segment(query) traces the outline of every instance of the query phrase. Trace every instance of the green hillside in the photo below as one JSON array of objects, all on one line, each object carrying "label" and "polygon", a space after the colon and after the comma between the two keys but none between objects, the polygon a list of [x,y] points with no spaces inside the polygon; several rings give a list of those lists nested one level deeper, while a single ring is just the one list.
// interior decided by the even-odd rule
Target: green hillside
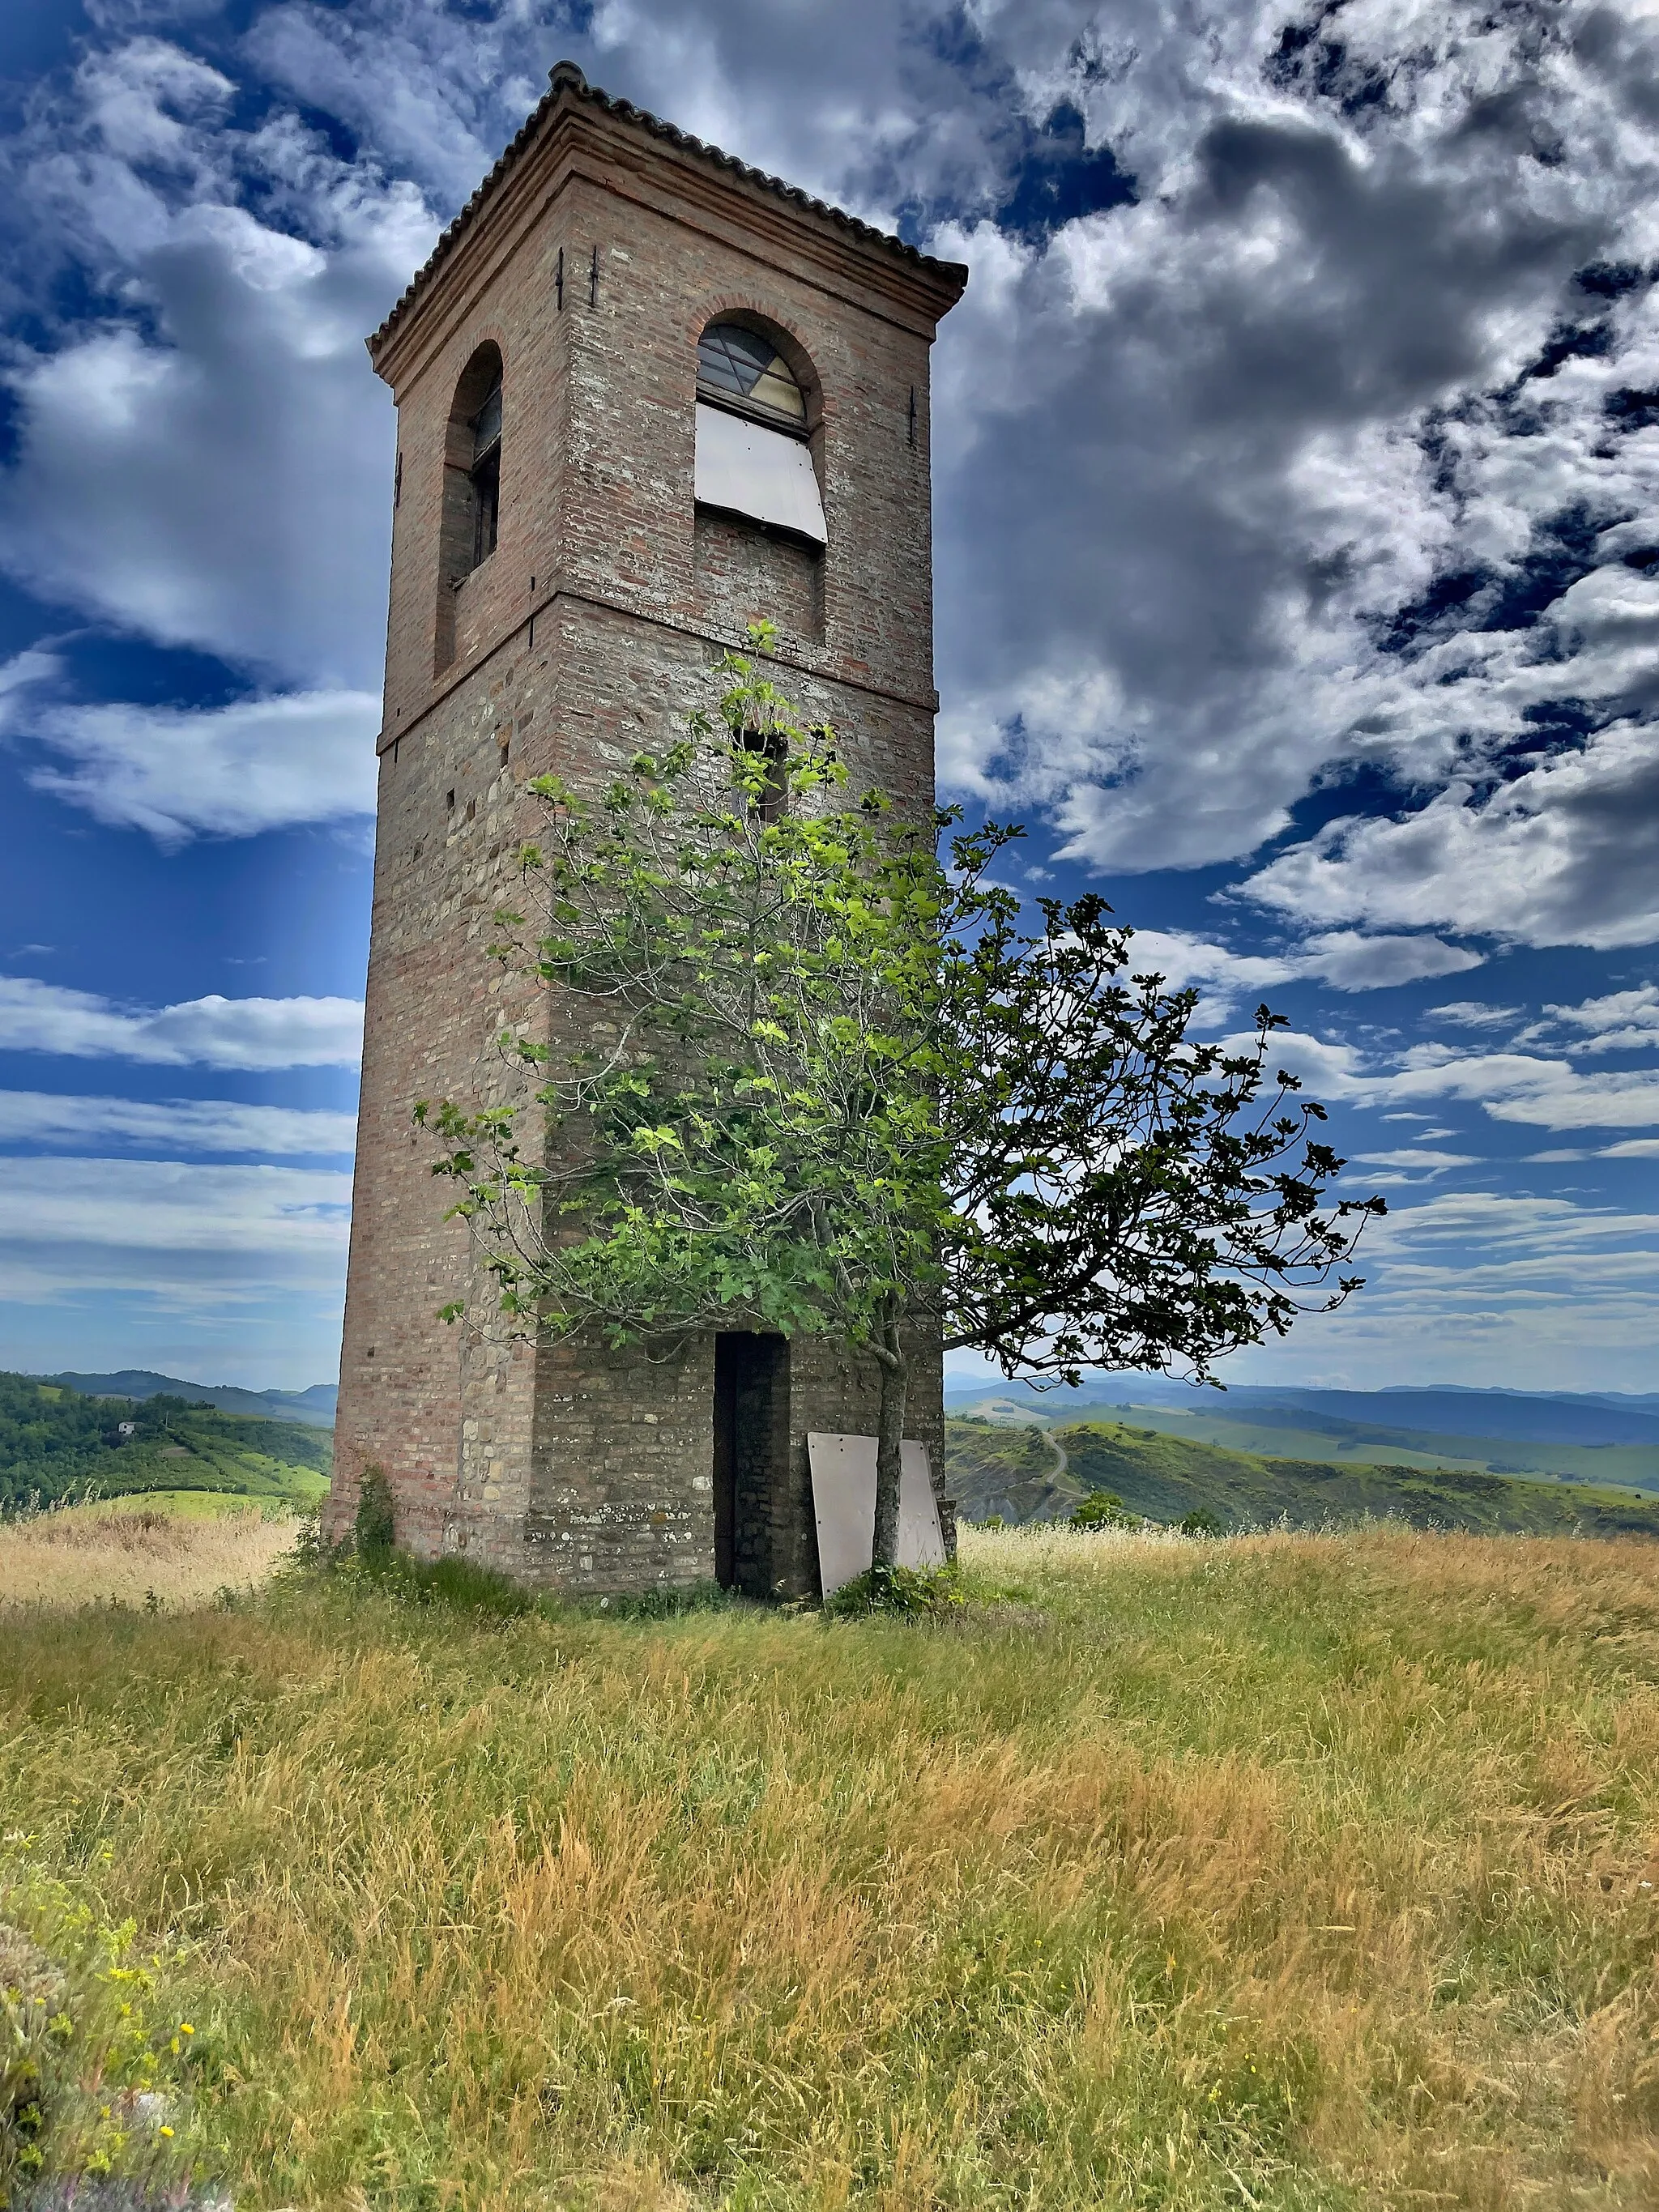
[{"label": "green hillside", "polygon": [[[120,1398],[91,1398],[22,1376],[0,1373],[0,1514],[16,1511],[33,1499],[45,1505],[91,1486],[106,1497],[160,1491],[217,1492],[309,1504],[325,1492],[331,1462],[331,1439],[327,1432],[283,1419],[242,1418],[167,1395],[135,1403]],[[119,1434],[125,1423],[133,1426],[130,1437]]]},{"label": "green hillside", "polygon": [[1113,1420],[1249,1455],[1334,1463],[1466,1468],[1498,1474],[1557,1475],[1597,1488],[1639,1486],[1659,1492],[1659,1449],[1645,1444],[1571,1444],[1553,1441],[1520,1442],[1358,1422],[1311,1411],[1298,1419],[1253,1418],[1243,1405],[1237,1411],[1214,1393],[1194,1393],[1191,1409],[1129,1402],[1081,1407],[1063,1390],[1042,1407],[989,1394],[969,1410],[996,1420],[1057,1427],[1074,1425],[1080,1413],[1094,1422]]},{"label": "green hillside", "polygon": [[1015,1525],[1065,1516],[1079,1503],[1085,1491],[1069,1471],[1066,1455],[1056,1445],[1054,1431],[968,1416],[946,1418],[946,1487],[963,1518],[981,1523],[994,1517]]},{"label": "green hillside", "polygon": [[1521,1442],[1346,1422],[1338,1417],[1312,1414],[1297,1426],[1254,1421],[1205,1409],[1188,1412],[1137,1406],[1099,1409],[1104,1417],[1128,1417],[1132,1423],[1194,1441],[1265,1456],[1377,1464],[1457,1465],[1499,1474],[1559,1475],[1599,1488],[1642,1486],[1659,1490],[1659,1450],[1650,1445],[1578,1445],[1553,1442]]},{"label": "green hillside", "polygon": [[1469,1468],[1309,1459],[1242,1452],[1143,1426],[1103,1421],[1049,1430],[1016,1428],[956,1418],[947,1423],[947,1484],[963,1518],[1022,1522],[1062,1516],[1092,1488],[1115,1492],[1132,1510],[1158,1522],[1176,1523],[1193,1511],[1208,1511],[1230,1528],[1286,1522],[1298,1528],[1349,1521],[1370,1515],[1478,1532],[1659,1534],[1659,1503],[1608,1487],[1516,1477]]}]

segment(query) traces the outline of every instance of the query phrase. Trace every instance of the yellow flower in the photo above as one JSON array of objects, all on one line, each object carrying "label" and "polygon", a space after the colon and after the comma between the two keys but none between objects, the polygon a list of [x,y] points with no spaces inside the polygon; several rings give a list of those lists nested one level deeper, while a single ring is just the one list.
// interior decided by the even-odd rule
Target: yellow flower
[{"label": "yellow flower", "polygon": [[187,2036],[193,2035],[194,2032],[192,2025],[186,2021],[179,2025],[179,2033]]},{"label": "yellow flower", "polygon": [[158,2133],[164,2137],[173,2137],[174,2131],[170,2125],[163,2124],[158,2130]]}]

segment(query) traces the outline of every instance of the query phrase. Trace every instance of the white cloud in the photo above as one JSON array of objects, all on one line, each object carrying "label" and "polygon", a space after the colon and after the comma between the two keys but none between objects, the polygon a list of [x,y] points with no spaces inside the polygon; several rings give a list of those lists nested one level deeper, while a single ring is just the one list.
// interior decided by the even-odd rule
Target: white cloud
[{"label": "white cloud", "polygon": [[40,98],[12,155],[13,222],[28,228],[29,262],[46,274],[73,259],[112,309],[32,351],[14,351],[5,376],[17,410],[17,459],[0,480],[1,556],[12,576],[34,592],[170,644],[198,647],[310,690],[364,689],[379,676],[394,427],[390,403],[371,373],[362,343],[430,244],[435,226],[414,187],[340,160],[290,114],[246,130],[230,118],[236,88],[221,73],[164,41],[140,36],[85,57],[66,95]]},{"label": "white cloud", "polygon": [[1553,1164],[1581,1162],[1592,1159],[1622,1158],[1646,1159],[1659,1158],[1659,1139],[1632,1139],[1602,1146],[1551,1149],[1528,1155],[1528,1162]]},{"label": "white cloud", "polygon": [[125,1009],[96,994],[46,984],[35,979],[0,977],[0,1049],[37,1051],[77,1058],[118,1058],[158,1065],[198,1064],[228,1069],[269,1070],[304,1066],[356,1066],[361,1053],[362,1008],[359,1002],[337,997],[230,1000],[216,994],[157,1009]]},{"label": "white cloud", "polygon": [[30,690],[54,679],[61,673],[62,663],[57,653],[36,647],[20,652],[0,665],[0,733],[8,732],[17,726],[20,710]]},{"label": "white cloud", "polygon": [[220,1100],[142,1100],[0,1090],[0,1145],[79,1148],[114,1141],[148,1147],[167,1158],[175,1153],[249,1153],[280,1156],[349,1154],[355,1147],[356,1118],[350,1114],[323,1109],[299,1109]]},{"label": "white cloud", "polygon": [[1279,953],[1245,954],[1183,931],[1137,930],[1131,942],[1131,959],[1134,973],[1162,972],[1173,988],[1195,983],[1203,990],[1208,1011],[1218,1014],[1246,997],[1293,981],[1318,981],[1349,994],[1465,971],[1482,964],[1480,954],[1427,937],[1367,937],[1348,931],[1317,934]]},{"label": "white cloud", "polygon": [[[1303,1323],[1296,1351],[1303,1363],[1316,1360],[1356,1385],[1413,1380],[1539,1389],[1629,1388],[1632,1358],[1650,1345],[1655,1297],[1659,1295],[1659,1217],[1580,1206],[1568,1200],[1463,1192],[1396,1207],[1367,1230],[1360,1262],[1367,1287],[1338,1315]],[[1270,1358],[1253,1367],[1249,1380],[1283,1364]]]},{"label": "white cloud", "polygon": [[1659,1216],[1576,1203],[1571,1198],[1449,1191],[1430,1197],[1394,1199],[1388,1217],[1367,1224],[1357,1260],[1366,1286],[1334,1315],[1305,1316],[1285,1344],[1261,1347],[1230,1362],[1224,1380],[1242,1382],[1310,1382],[1364,1389],[1410,1382],[1533,1390],[1643,1389],[1659,1284]]},{"label": "white cloud", "polygon": [[1431,936],[1367,936],[1350,930],[1314,934],[1303,942],[1308,972],[1340,990],[1356,992],[1466,972],[1482,964],[1482,956],[1470,948],[1448,945]]},{"label": "white cloud", "polygon": [[9,1300],[52,1299],[107,1291],[141,1291],[165,1303],[187,1307],[210,1292],[216,1300],[258,1304],[279,1291],[302,1288],[337,1294],[343,1273],[351,1181],[348,1174],[269,1166],[222,1166],[96,1158],[0,1158],[0,1268]]},{"label": "white cloud", "polygon": [[1251,898],[1302,923],[1357,922],[1370,928],[1449,928],[1533,945],[1580,945],[1606,950],[1659,939],[1659,735],[1649,726],[1626,722],[1595,736],[1580,752],[1563,754],[1486,793],[1456,781],[1417,811],[1397,819],[1345,817],[1257,872],[1245,887]]},{"label": "white cloud", "polygon": [[1428,1172],[1438,1172],[1478,1164],[1478,1155],[1438,1152],[1419,1146],[1402,1148],[1392,1151],[1361,1152],[1353,1157],[1364,1164]]},{"label": "white cloud", "polygon": [[[1650,1126],[1659,1122],[1659,1068],[1586,1074],[1567,1060],[1514,1052],[1457,1051],[1438,1043],[1416,1047],[1392,1059],[1369,1058],[1354,1047],[1291,1031],[1275,1036],[1271,1049],[1276,1062],[1303,1079],[1311,1096],[1322,1100],[1399,1108],[1429,1100],[1455,1100],[1477,1104],[1493,1120],[1558,1129]],[[1242,1036],[1229,1042],[1243,1050],[1252,1041]]]},{"label": "white cloud", "polygon": [[1548,1037],[1553,1030],[1567,1048],[1589,1053],[1650,1048],[1659,1042],[1659,988],[1649,985],[1615,992],[1581,1002],[1576,1006],[1551,1004],[1545,1007],[1545,1019],[1520,1035],[1517,1043]]},{"label": "white cloud", "polygon": [[[1239,858],[1289,828],[1297,799],[1355,766],[1395,779],[1403,824],[1347,823],[1257,877],[1255,889],[1304,927],[1450,930],[1531,944],[1646,942],[1659,928],[1652,888],[1659,793],[1645,722],[1659,704],[1659,575],[1646,572],[1659,480],[1659,441],[1629,400],[1659,380],[1659,307],[1638,273],[1653,262],[1656,154],[1642,115],[1659,56],[1652,31],[1601,10],[1593,39],[1535,15],[1358,0],[1319,17],[1294,58],[1279,45],[1283,9],[1121,9],[1062,51],[1053,13],[1000,11],[996,29],[1030,57],[1022,83],[1077,100],[1101,136],[1137,166],[1139,204],[1073,222],[1042,256],[1017,252],[988,226],[965,225],[945,241],[974,261],[975,283],[940,338],[942,767],[961,787],[1054,811],[1071,855],[1121,872]],[[1586,264],[1628,264],[1596,291],[1571,282]],[[1576,349],[1545,350],[1562,328],[1585,332]]]},{"label": "white cloud", "polygon": [[1439,1023],[1472,1029],[1495,1029],[1512,1026],[1522,1018],[1522,1008],[1504,1006],[1480,1001],[1464,1000],[1444,1003],[1432,1009],[1430,1018]]},{"label": "white cloud", "polygon": [[246,700],[202,713],[115,704],[61,708],[46,713],[35,726],[38,738],[73,765],[35,767],[29,781],[111,825],[142,828],[169,847],[196,833],[241,837],[279,827],[374,812],[377,769],[374,742],[380,726],[380,697],[366,692],[338,691]]}]

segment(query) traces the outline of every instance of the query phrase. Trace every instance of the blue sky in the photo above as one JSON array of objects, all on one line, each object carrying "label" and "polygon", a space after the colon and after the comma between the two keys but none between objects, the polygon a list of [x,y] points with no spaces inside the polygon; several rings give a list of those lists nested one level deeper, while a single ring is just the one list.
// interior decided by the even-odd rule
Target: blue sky
[{"label": "blue sky", "polygon": [[1205,1023],[1226,1033],[1264,996],[1292,1020],[1285,1054],[1328,1104],[1355,1185],[1389,1195],[1359,1298],[1233,1369],[1237,1380],[1648,1389],[1659,1276],[1659,7],[1372,0],[1311,6],[823,0],[602,0],[602,4],[40,0],[0,21],[0,1366],[151,1366],[200,1378],[298,1388],[335,1373],[369,875],[393,425],[361,344],[568,52],[605,88],[973,269],[935,358],[940,764],[952,796],[1029,822],[1029,889],[1103,887],[1154,965],[1203,989]]}]

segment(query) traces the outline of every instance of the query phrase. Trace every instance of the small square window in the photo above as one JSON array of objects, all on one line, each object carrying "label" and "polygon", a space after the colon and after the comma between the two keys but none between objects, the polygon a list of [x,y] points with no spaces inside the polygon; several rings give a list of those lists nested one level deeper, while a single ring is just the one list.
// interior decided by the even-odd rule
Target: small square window
[{"label": "small square window", "polygon": [[787,769],[787,750],[786,741],[775,732],[745,731],[742,741],[744,750],[763,757],[767,774],[757,801],[751,801],[751,811],[764,825],[778,822],[788,810],[788,784]]}]

